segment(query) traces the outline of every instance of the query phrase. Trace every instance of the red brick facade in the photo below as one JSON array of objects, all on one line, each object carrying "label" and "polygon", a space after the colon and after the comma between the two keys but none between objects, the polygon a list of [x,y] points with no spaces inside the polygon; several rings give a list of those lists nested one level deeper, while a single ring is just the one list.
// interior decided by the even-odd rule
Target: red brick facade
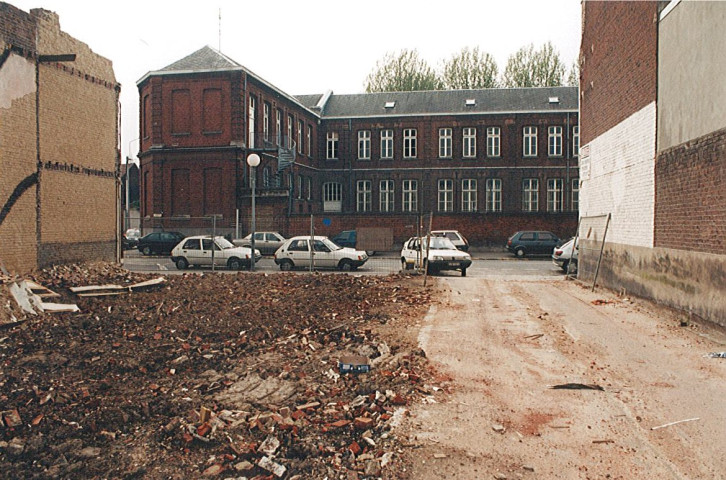
[{"label": "red brick facade", "polygon": [[[139,82],[141,123],[141,213],[145,228],[167,228],[189,233],[208,230],[211,215],[217,214],[216,229],[233,234],[238,209],[244,235],[249,224],[251,194],[246,157],[253,152],[262,156],[257,172],[257,230],[277,230],[288,236],[308,231],[312,213],[319,233],[330,234],[359,226],[390,225],[398,242],[412,235],[409,227],[418,214],[433,211],[435,228],[458,228],[475,244],[503,244],[507,237],[519,229],[546,229],[564,237],[574,234],[577,222],[577,205],[573,203],[573,187],[577,189],[578,167],[573,145],[578,120],[577,109],[568,110],[544,103],[552,111],[472,114],[351,116],[344,118],[328,118],[320,109],[305,105],[254,76],[240,70],[191,73],[151,73]],[[295,164],[277,177],[278,152],[274,146],[278,133],[284,144],[290,137],[296,151]],[[490,178],[501,182],[501,206],[497,212],[487,212],[486,186]],[[533,212],[523,212],[523,180],[537,181],[538,206]],[[523,127],[537,127],[537,155],[528,157],[523,156]],[[323,194],[325,184],[338,184],[342,196],[338,211],[328,211]],[[417,198],[415,212],[403,208],[403,181],[416,180]],[[463,182],[476,181],[475,211],[462,211]],[[487,127],[499,127],[501,146],[498,156],[487,156]],[[381,210],[380,181],[393,181],[393,211]],[[476,156],[463,158],[463,129],[476,129]],[[439,128],[451,128],[452,155],[439,159]],[[405,129],[415,129],[417,146],[416,158],[403,158]],[[561,154],[548,155],[548,127],[561,128]],[[450,212],[439,209],[439,180],[451,181]],[[393,130],[393,158],[381,158],[381,131]],[[363,130],[370,135],[370,158],[358,158],[358,134]],[[362,210],[358,203],[358,181],[370,182],[369,204]],[[548,185],[551,180],[561,190],[555,211],[548,207]],[[327,137],[334,133],[338,137],[336,158],[328,158]]]},{"label": "red brick facade", "polygon": [[656,99],[657,53],[657,1],[583,1],[582,5],[583,11],[583,29],[580,60],[581,74],[580,104],[582,145],[585,145]]},{"label": "red brick facade", "polygon": [[723,255],[726,251],[726,195],[723,182],[725,176],[724,167],[726,155],[726,128],[659,153],[656,163],[656,194],[655,243],[657,247],[680,249]]}]

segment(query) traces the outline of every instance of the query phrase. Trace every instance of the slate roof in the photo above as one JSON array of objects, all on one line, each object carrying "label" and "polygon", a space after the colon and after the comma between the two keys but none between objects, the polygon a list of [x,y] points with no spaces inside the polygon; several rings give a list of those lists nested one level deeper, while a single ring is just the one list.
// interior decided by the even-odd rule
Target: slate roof
[{"label": "slate roof", "polygon": [[212,47],[206,46],[199,50],[157,71],[149,72],[136,83],[140,84],[151,75],[158,75],[200,72],[241,70],[324,119],[382,117],[389,116],[456,115],[496,113],[537,113],[557,111],[578,111],[578,87],[502,88],[470,90],[449,90],[371,93],[336,95],[331,93],[293,96],[284,92]]},{"label": "slate roof", "polygon": [[[469,90],[453,90],[332,95],[326,103],[321,114],[323,118],[351,118],[392,116],[502,113],[565,111],[578,111],[578,87],[541,87],[539,88],[504,88]],[[319,96],[308,95],[297,97],[300,102],[312,109]],[[385,108],[387,104],[393,103],[393,107]]]}]

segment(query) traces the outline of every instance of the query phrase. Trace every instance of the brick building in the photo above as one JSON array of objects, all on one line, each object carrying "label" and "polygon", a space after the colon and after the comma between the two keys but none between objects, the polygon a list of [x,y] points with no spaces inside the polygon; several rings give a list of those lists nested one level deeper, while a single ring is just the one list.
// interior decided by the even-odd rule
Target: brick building
[{"label": "brick building", "polygon": [[246,156],[256,152],[263,159],[256,170],[257,230],[276,230],[288,236],[308,231],[312,213],[317,233],[331,235],[341,230],[367,226],[388,226],[398,243],[413,233],[420,214],[434,213],[434,228],[460,229],[475,244],[503,245],[508,235],[519,229],[548,229],[563,237],[575,233],[578,207],[578,121],[577,88],[569,87],[410,92],[341,95],[327,94],[291,96],[214,49],[206,47],[160,70],[150,72],[138,81],[140,96],[141,213],[145,230],[163,228],[188,232],[210,229],[210,217],[216,217],[217,231],[244,235],[249,224],[250,186]]},{"label": "brick building", "polygon": [[88,46],[61,31],[57,14],[41,9],[34,9],[27,13],[6,3],[0,3],[0,105],[0,204],[0,241],[3,245],[0,261],[11,271],[21,272],[58,263],[91,260],[113,261],[117,258],[118,216],[117,168],[118,164],[118,106],[119,90],[110,61],[93,53]]},{"label": "brick building", "polygon": [[[726,4],[718,2],[611,2],[583,1],[583,30],[581,48],[581,110],[582,144],[580,166],[582,185],[580,208],[581,220],[580,234],[583,239],[579,277],[593,279],[603,239],[605,246],[598,282],[607,286],[627,291],[726,325],[726,201],[723,186],[726,182],[726,94],[723,78],[726,68],[721,55],[726,44]],[[606,217],[611,219],[605,234]]]}]

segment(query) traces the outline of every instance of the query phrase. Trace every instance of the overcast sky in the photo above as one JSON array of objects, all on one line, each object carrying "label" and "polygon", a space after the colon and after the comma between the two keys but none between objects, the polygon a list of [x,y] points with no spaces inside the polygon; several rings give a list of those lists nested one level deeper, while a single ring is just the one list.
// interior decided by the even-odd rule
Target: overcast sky
[{"label": "overcast sky", "polygon": [[370,0],[363,2],[340,0],[201,0],[125,0],[118,2],[92,0],[3,0],[21,9],[44,8],[58,13],[62,30],[89,45],[92,50],[112,61],[117,81],[122,84],[122,159],[138,152],[138,93],[136,82],[147,72],[161,69],[207,45],[217,49],[277,87],[291,95],[321,93],[330,90],[337,94],[363,92],[366,77],[387,53],[413,48],[434,68],[465,47],[477,47],[495,57],[501,73],[509,56],[523,46],[534,43],[535,48],[551,40],[568,69],[578,56],[581,33],[581,0],[450,0],[446,1]]}]

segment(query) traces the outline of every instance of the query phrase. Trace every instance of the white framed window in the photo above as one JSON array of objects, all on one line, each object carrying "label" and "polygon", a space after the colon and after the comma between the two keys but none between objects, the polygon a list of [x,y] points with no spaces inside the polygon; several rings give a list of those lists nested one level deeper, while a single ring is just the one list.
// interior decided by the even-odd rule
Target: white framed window
[{"label": "white framed window", "polygon": [[392,129],[381,130],[381,153],[380,155],[382,159],[392,159],[394,154],[394,150],[393,131]]},{"label": "white framed window", "polygon": [[329,159],[338,159],[338,150],[339,136],[337,132],[327,132],[327,144],[326,153],[327,151],[326,158]]},{"label": "white framed window", "polygon": [[538,204],[539,182],[537,178],[529,179],[524,179],[523,182],[522,194],[523,192],[522,207],[523,211],[528,212],[534,212],[538,211]]},{"label": "white framed window", "polygon": [[270,104],[265,102],[263,108],[263,140],[268,142],[269,136],[270,112]]},{"label": "white framed window", "polygon": [[323,184],[322,196],[323,194],[323,210],[327,212],[338,212],[342,211],[342,187],[340,183],[334,182],[327,182]]},{"label": "white framed window", "polygon": [[418,187],[417,180],[403,180],[402,185],[402,212],[418,212],[418,207],[417,201]]},{"label": "white framed window", "polygon": [[287,122],[287,137],[286,147],[289,148],[293,148],[294,142],[293,130],[293,126],[294,124],[292,115],[288,115]]},{"label": "white framed window", "polygon": [[487,157],[500,157],[501,153],[501,131],[500,127],[487,127]]},{"label": "white framed window", "polygon": [[282,112],[279,108],[276,111],[276,143],[279,147],[282,143]]},{"label": "white framed window", "polygon": [[563,211],[564,192],[563,187],[563,180],[560,178],[552,178],[547,180],[547,212],[559,212]]},{"label": "white framed window", "polygon": [[263,187],[267,187],[266,188],[271,186],[270,181],[270,168],[268,167],[264,167],[263,170],[262,181]]},{"label": "white framed window", "polygon": [[476,128],[467,127],[463,129],[463,158],[476,158]]},{"label": "white framed window", "polygon": [[452,128],[439,128],[439,158],[452,158]]},{"label": "white framed window", "polygon": [[454,203],[453,196],[453,180],[449,179],[439,179],[438,184],[438,212],[452,212]]},{"label": "white framed window", "polygon": [[417,157],[417,133],[416,129],[403,129],[403,139],[404,143],[403,145],[404,153],[403,157],[408,159]]},{"label": "white framed window", "polygon": [[548,156],[552,157],[557,156],[562,156],[562,150],[563,130],[561,126],[549,126],[548,129]]},{"label": "white framed window", "polygon": [[571,211],[579,211],[579,180],[580,179],[576,178],[571,180]]},{"label": "white framed window", "polygon": [[579,130],[579,126],[574,126],[572,130],[572,150],[574,158],[579,156],[580,140]]},{"label": "white framed window", "polygon": [[502,180],[498,178],[489,178],[486,182],[486,205],[485,207],[487,212],[502,212]]},{"label": "white framed window", "polygon": [[366,212],[371,211],[372,207],[372,189],[370,180],[358,180],[357,183],[357,212]]},{"label": "white framed window", "polygon": [[371,156],[371,130],[359,130],[358,133],[358,160],[370,160]]},{"label": "white framed window", "polygon": [[255,148],[255,119],[256,101],[256,97],[249,95],[248,116],[248,142],[249,148]]},{"label": "white framed window", "polygon": [[527,126],[523,128],[523,157],[537,157],[537,127],[533,126]]},{"label": "white framed window", "polygon": [[306,191],[307,193],[307,200],[311,200],[312,198],[312,181],[310,177],[306,177],[307,189]]},{"label": "white framed window", "polygon": [[461,184],[461,188],[462,204],[461,208],[463,212],[477,212],[477,179],[462,179]]},{"label": "white framed window", "polygon": [[394,204],[395,184],[393,180],[381,180],[379,186],[379,210],[382,212],[394,212]]},{"label": "white framed window", "polygon": [[307,144],[306,142],[307,150],[307,156],[311,158],[312,150],[312,126],[308,124],[307,131]]},{"label": "white framed window", "polygon": [[303,121],[299,119],[298,123],[297,132],[297,137],[298,143],[297,150],[299,154],[302,154],[303,150]]}]

